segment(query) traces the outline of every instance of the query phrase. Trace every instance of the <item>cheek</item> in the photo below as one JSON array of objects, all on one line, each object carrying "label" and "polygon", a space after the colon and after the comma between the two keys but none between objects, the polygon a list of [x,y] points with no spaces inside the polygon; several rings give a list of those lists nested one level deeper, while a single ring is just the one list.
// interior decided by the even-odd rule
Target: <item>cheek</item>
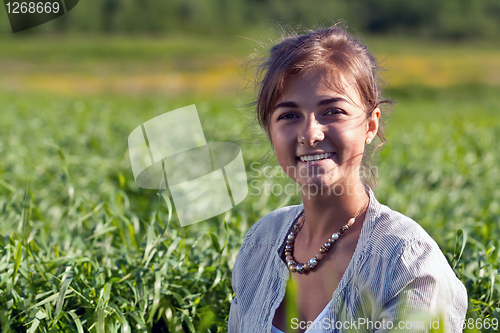
[{"label": "cheek", "polygon": [[359,131],[353,131],[346,133],[340,139],[343,144],[342,151],[349,156],[344,156],[347,158],[353,157],[354,155],[358,155],[363,153],[364,149],[364,138]]},{"label": "cheek", "polygon": [[275,133],[271,133],[271,141],[278,163],[284,168],[293,162],[294,157],[295,159],[295,153],[291,144],[286,140],[286,136],[282,133],[278,133],[274,132]]},{"label": "cheek", "polygon": [[273,141],[273,146],[276,158],[277,158],[278,163],[282,166],[286,165],[289,163],[287,161],[289,157],[288,156],[285,146],[276,141]]}]

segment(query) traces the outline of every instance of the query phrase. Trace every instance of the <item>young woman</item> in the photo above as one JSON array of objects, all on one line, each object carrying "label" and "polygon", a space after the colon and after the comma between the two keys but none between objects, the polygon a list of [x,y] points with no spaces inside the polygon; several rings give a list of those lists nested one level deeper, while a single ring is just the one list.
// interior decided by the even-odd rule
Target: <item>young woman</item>
[{"label": "young woman", "polygon": [[[467,295],[465,287],[457,278],[437,245],[423,229],[413,220],[378,203],[371,189],[362,181],[364,152],[378,136],[382,145],[385,141],[381,127],[381,105],[389,102],[383,100],[378,82],[376,61],[365,46],[338,25],[299,36],[287,37],[271,49],[270,56],[263,67],[265,73],[257,101],[257,115],[273,146],[278,162],[288,176],[300,185],[303,204],[279,209],[269,214],[255,224],[246,236],[233,269],[233,287],[235,294],[229,315],[229,332],[280,332],[294,330],[301,332],[387,331],[392,328],[399,331],[416,332],[431,328],[440,328],[450,332],[459,332],[467,310]],[[287,285],[291,279],[296,287],[296,311],[299,317],[286,319]],[[419,314],[423,327],[419,327],[419,321],[403,321]]]}]

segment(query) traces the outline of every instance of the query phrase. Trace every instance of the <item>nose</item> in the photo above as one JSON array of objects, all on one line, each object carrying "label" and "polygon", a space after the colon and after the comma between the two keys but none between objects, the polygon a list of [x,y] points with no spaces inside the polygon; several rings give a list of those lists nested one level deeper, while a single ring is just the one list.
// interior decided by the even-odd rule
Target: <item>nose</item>
[{"label": "nose", "polygon": [[298,136],[298,141],[302,144],[308,146],[313,146],[317,143],[323,140],[325,136],[321,124],[316,120],[314,116],[306,118],[306,119],[300,129]]}]

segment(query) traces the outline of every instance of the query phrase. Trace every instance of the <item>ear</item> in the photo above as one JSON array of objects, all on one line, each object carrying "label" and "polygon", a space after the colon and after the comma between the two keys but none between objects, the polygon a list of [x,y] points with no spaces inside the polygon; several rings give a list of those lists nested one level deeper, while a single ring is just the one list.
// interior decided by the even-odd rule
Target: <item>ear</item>
[{"label": "ear", "polygon": [[372,111],[371,116],[371,117],[367,119],[367,126],[366,139],[368,139],[373,140],[377,134],[379,126],[379,120],[381,113],[380,109],[377,107]]}]

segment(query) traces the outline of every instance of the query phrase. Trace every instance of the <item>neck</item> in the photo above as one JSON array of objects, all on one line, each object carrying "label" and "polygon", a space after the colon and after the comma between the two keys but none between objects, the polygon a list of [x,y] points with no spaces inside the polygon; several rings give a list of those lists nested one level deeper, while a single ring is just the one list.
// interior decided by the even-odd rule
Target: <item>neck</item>
[{"label": "neck", "polygon": [[353,218],[359,210],[364,207],[356,219],[355,224],[362,224],[361,220],[365,208],[364,205],[368,196],[365,190],[364,185],[359,177],[357,177],[341,184],[337,183],[336,185],[330,188],[324,188],[317,193],[313,191],[303,191],[302,196],[306,221],[302,230],[306,238],[307,242],[313,243],[326,237],[339,230],[342,226],[346,225],[350,218]]}]

